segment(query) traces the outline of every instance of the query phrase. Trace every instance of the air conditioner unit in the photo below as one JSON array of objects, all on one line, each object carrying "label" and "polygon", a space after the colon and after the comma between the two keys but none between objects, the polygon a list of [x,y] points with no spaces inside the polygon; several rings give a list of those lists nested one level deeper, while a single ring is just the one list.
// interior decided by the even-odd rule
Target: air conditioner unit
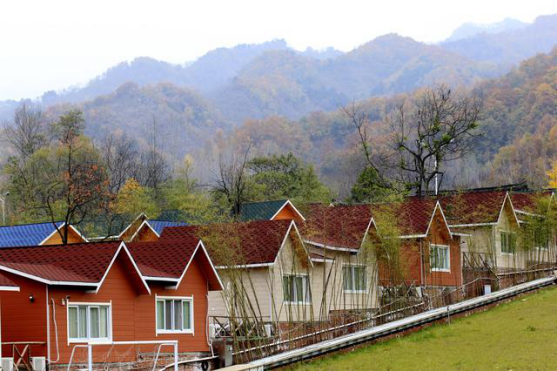
[{"label": "air conditioner unit", "polygon": [[31,361],[32,365],[34,371],[45,371],[46,369],[46,358],[44,357],[31,357]]},{"label": "air conditioner unit", "polygon": [[1,362],[0,366],[2,370],[3,371],[13,371],[14,367],[14,358],[4,357],[2,359],[1,357]]},{"label": "air conditioner unit", "polygon": [[214,324],[209,324],[209,338],[211,339],[215,338],[216,334],[216,325]]}]

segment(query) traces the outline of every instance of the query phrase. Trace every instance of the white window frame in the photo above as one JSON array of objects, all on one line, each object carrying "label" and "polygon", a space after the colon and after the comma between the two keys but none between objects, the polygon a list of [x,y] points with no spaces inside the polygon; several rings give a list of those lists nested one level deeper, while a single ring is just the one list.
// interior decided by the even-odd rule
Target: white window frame
[{"label": "white window frame", "polygon": [[[360,264],[356,264],[344,263],[342,266],[342,271],[343,283],[342,281],[343,292],[348,293],[367,293],[368,285],[367,269],[366,265]],[[351,281],[352,287],[356,287],[355,277],[354,273],[354,269],[352,269],[356,267],[359,267],[364,268],[364,287],[366,287],[362,290],[357,290],[353,289],[347,290],[344,287],[344,269],[347,268],[351,268]]]},{"label": "white window frame", "polygon": [[[516,253],[517,245],[517,240],[516,233],[514,232],[504,230],[500,230],[499,232],[500,240],[500,250],[502,255],[513,255]],[[514,247],[514,251],[503,251],[503,234],[507,234],[510,238],[510,236],[514,236],[515,245]]]},{"label": "white window frame", "polygon": [[[67,335],[68,345],[71,343],[86,343],[90,341],[101,342],[105,342],[109,343],[112,342],[112,338],[113,334],[112,327],[113,323],[112,318],[112,302],[69,302],[69,300],[66,304],[66,311]],[[70,319],[69,317],[70,307],[78,307],[81,306],[87,306],[87,334],[91,335],[90,307],[108,307],[108,311],[107,326],[108,337],[104,338],[70,338]],[[79,311],[78,314],[79,317]]]},{"label": "white window frame", "polygon": [[[451,270],[451,262],[450,245],[434,244],[430,243],[429,255],[430,259],[430,270],[433,272],[450,272]],[[447,257],[447,267],[445,268],[432,267],[431,265],[432,261],[432,249],[435,248],[438,250],[440,248],[446,249],[447,253],[446,255]]]},{"label": "white window frame", "polygon": [[[282,277],[283,301],[283,303],[290,305],[306,305],[311,304],[312,298],[311,285],[310,280],[308,274],[283,274]],[[301,277],[306,279],[301,281],[305,283],[303,289],[303,300],[299,301],[286,301],[286,295],[284,291],[284,281],[285,277]]]},{"label": "white window frame", "polygon": [[[194,330],[195,324],[194,320],[195,316],[194,311],[194,296],[161,296],[155,295],[155,299],[154,303],[155,307],[155,323],[156,335],[167,334],[190,334],[194,335]],[[158,329],[157,321],[158,317],[158,306],[157,304],[159,300],[181,300],[182,302],[187,301],[190,303],[190,319],[191,329],[174,330]],[[163,323],[166,323],[166,312],[165,310],[164,315]],[[174,310],[174,306],[172,306],[172,311]]]}]

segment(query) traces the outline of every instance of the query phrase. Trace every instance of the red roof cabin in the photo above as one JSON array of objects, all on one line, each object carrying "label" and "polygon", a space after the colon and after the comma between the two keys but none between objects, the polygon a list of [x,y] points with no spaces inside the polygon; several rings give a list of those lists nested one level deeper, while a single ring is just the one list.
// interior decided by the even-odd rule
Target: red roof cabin
[{"label": "red roof cabin", "polygon": [[[65,245],[5,248],[0,250],[0,272],[20,288],[19,292],[2,292],[2,341],[29,344],[32,357],[45,357],[49,367],[61,367],[70,363],[74,365],[87,363],[87,342],[106,343],[92,347],[92,363],[136,363],[140,353],[156,353],[157,345],[148,342],[168,340],[178,341],[178,353],[202,353],[210,351],[207,327],[208,291],[222,290],[222,284],[200,239],[191,239],[178,242],[126,244],[120,241]],[[1,350],[4,357],[14,357],[12,347],[4,345]],[[170,348],[163,348],[163,352],[172,352]],[[149,344],[131,344],[144,341]],[[114,342],[133,342],[124,344]]]}]

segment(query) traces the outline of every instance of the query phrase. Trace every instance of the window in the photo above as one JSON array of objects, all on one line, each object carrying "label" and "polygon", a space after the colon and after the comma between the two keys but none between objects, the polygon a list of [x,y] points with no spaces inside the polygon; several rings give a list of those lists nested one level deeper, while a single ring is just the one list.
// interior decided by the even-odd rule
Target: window
[{"label": "window", "polygon": [[450,250],[449,246],[443,245],[435,245],[433,243],[430,247],[430,267],[432,271],[446,271],[446,272],[450,271]]},{"label": "window", "polygon": [[365,292],[367,288],[366,270],[366,266],[355,265],[343,266],[343,290],[347,292]]},{"label": "window", "polygon": [[502,253],[507,253],[511,254],[515,252],[516,250],[516,236],[514,233],[508,232],[501,232],[501,249]]},{"label": "window", "polygon": [[283,284],[284,302],[293,303],[309,303],[311,300],[311,295],[309,285],[309,281],[308,276],[302,275],[287,275],[283,277]]},{"label": "window", "polygon": [[68,304],[68,329],[69,341],[86,341],[91,339],[106,340],[110,339],[110,305],[85,304]]},{"label": "window", "polygon": [[169,333],[176,332],[189,333],[193,332],[193,298],[157,298],[156,303],[156,323],[157,333]]}]

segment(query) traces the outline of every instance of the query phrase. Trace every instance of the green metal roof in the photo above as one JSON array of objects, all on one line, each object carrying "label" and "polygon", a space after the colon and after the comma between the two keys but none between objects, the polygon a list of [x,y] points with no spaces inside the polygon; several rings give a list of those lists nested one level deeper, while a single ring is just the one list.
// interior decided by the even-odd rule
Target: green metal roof
[{"label": "green metal roof", "polygon": [[240,219],[243,221],[270,220],[285,204],[288,200],[277,200],[275,201],[270,201],[254,202],[246,203],[242,204],[240,212]]}]

